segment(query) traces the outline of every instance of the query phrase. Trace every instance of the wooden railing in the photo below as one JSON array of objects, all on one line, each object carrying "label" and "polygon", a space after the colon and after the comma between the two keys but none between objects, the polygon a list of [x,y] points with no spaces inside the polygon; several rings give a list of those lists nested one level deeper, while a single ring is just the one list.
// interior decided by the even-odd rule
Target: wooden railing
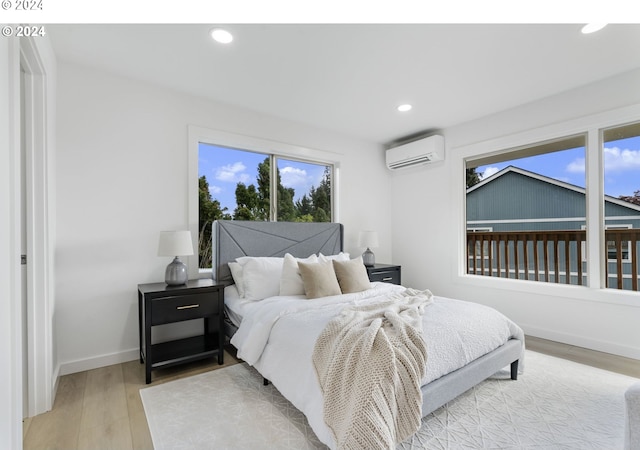
[{"label": "wooden railing", "polygon": [[[555,230],[551,231],[507,231],[499,232],[467,231],[467,273],[488,276],[581,285],[586,284],[586,273],[585,230]],[[604,234],[607,241],[607,263],[605,264],[607,287],[638,291],[638,258],[640,238],[640,229],[607,229]]]}]

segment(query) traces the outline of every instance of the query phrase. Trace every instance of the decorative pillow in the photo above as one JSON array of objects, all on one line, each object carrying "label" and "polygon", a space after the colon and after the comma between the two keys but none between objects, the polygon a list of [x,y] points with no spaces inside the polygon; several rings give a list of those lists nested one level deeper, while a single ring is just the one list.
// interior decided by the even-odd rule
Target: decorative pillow
[{"label": "decorative pillow", "polygon": [[270,297],[279,295],[280,289],[280,280],[283,268],[283,258],[265,258],[251,258],[246,261],[243,266],[244,294],[244,299],[255,300],[259,300]]},{"label": "decorative pillow", "polygon": [[314,263],[305,263],[299,262],[298,264],[303,283],[306,296],[310,299],[342,294],[337,280],[333,266],[332,261],[320,262]]},{"label": "decorative pillow", "polygon": [[305,293],[304,284],[298,266],[298,262],[309,263],[317,263],[318,259],[316,255],[314,254],[304,259],[293,257],[291,254],[287,253],[284,257],[282,274],[280,280],[280,295],[304,295]]},{"label": "decorative pillow", "polygon": [[229,262],[228,265],[237,290],[240,297],[245,297],[244,290],[243,267],[239,263],[235,262]]},{"label": "decorative pillow", "polygon": [[243,266],[248,262],[252,260],[265,261],[279,262],[282,263],[283,261],[283,257],[262,257],[246,256],[242,256],[244,257],[240,257],[236,258],[236,262],[237,262]]},{"label": "decorative pillow", "polygon": [[371,286],[369,278],[361,256],[360,257],[346,261],[333,260],[332,262],[339,285],[343,294],[359,292],[370,289]]},{"label": "decorative pillow", "polygon": [[321,253],[318,254],[319,261],[340,260],[338,261],[348,261],[350,257],[349,253],[340,252],[339,254],[326,256]]}]

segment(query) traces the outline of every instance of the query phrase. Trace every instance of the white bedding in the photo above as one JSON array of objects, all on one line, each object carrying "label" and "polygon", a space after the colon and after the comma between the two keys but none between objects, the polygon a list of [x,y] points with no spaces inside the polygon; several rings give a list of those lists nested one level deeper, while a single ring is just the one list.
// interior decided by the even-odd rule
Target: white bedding
[{"label": "white bedding", "polygon": [[[404,287],[386,283],[372,283],[372,289],[362,292],[309,300],[302,296],[278,296],[255,302],[235,302],[235,307],[242,318],[242,323],[230,342],[238,349],[238,356],[253,366],[279,390],[293,405],[304,413],[318,438],[331,448],[335,447],[333,436],[323,420],[323,401],[311,358],[316,340],[330,319],[346,305],[361,305],[383,299],[388,293],[404,291]],[[457,369],[500,346],[513,337],[524,340],[524,333],[516,324],[494,309],[478,304],[439,297],[435,297],[434,303],[426,310],[422,318],[423,334],[427,347],[428,363],[423,385]]]},{"label": "white bedding", "polygon": [[235,284],[224,287],[224,294],[225,310],[227,315],[233,324],[237,327],[239,327],[242,321],[244,304],[251,303],[254,301],[241,298]]}]

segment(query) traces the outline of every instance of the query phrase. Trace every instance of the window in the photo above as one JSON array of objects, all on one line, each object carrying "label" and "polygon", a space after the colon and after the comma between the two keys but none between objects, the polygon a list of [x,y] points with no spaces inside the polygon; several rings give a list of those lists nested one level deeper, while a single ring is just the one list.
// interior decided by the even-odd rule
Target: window
[{"label": "window", "polygon": [[[216,220],[292,221],[319,222],[331,222],[334,216],[333,208],[335,168],[334,163],[314,160],[314,153],[323,157],[322,152],[217,132],[210,133],[190,126],[191,156],[197,163],[189,166],[193,177],[197,171],[198,189],[198,201],[190,204],[190,218],[194,220],[193,210],[197,209],[198,237],[198,265],[201,270],[210,270],[212,263],[211,224]],[[282,147],[283,155],[272,153],[276,147]],[[299,153],[301,157],[291,157],[292,153]]]},{"label": "window", "polygon": [[490,246],[490,241],[484,239],[484,233],[490,233],[493,231],[491,227],[478,227],[474,228],[467,228],[467,234],[470,240],[468,247],[474,250],[468,254],[469,264],[469,273],[482,273],[486,263],[490,262],[491,258],[494,253],[493,246]]},{"label": "window", "polygon": [[328,165],[280,158],[276,158],[278,170],[278,194],[277,213],[278,221],[317,222],[330,222],[332,217],[332,166]]},{"label": "window", "polygon": [[[493,232],[472,233],[467,231],[466,274],[625,290],[640,291],[640,183],[640,122],[606,127],[599,126],[600,117],[572,122],[568,128],[577,129],[576,123],[584,123],[584,133],[511,149],[503,143],[523,141],[525,136],[510,137],[471,146],[461,151],[467,183],[465,217],[466,229],[493,226]],[[535,132],[530,135],[549,133],[557,135],[563,124],[558,124]],[[506,150],[497,151],[489,147],[501,143]],[[477,240],[480,235],[489,245],[478,246]],[[611,117],[621,118],[629,113],[624,111]],[[478,253],[486,253],[479,261]]]},{"label": "window", "polygon": [[640,122],[602,130],[602,145],[604,164],[605,219],[606,259],[605,263],[607,288],[638,290],[638,255],[640,251]]},{"label": "window", "polygon": [[[630,241],[622,241],[619,243],[615,240],[607,240],[607,254],[608,262],[616,262],[618,255],[618,251],[619,249],[621,258],[622,262],[630,262],[631,245]],[[605,225],[605,230],[620,230],[629,229],[633,227],[630,225]],[[608,233],[604,233],[607,235]]]},{"label": "window", "polygon": [[586,233],[580,228],[586,223],[586,198],[584,165],[585,155],[585,135],[579,135],[512,150],[488,157],[467,160],[465,166],[466,176],[467,274],[571,284],[584,284],[586,280],[586,264],[581,255]]},{"label": "window", "polygon": [[[619,233],[609,232],[606,230],[626,230],[633,227],[630,225],[605,225],[605,235],[607,239],[614,235],[613,240],[607,240],[606,244],[607,246],[607,262],[616,262],[617,258],[618,248],[620,248],[621,254],[621,258],[623,262],[630,262],[631,246],[631,241],[622,241],[620,246],[616,241],[615,235]],[[586,261],[587,254],[585,244],[583,241],[583,261]],[[586,230],[586,225],[582,225],[581,229]]]}]

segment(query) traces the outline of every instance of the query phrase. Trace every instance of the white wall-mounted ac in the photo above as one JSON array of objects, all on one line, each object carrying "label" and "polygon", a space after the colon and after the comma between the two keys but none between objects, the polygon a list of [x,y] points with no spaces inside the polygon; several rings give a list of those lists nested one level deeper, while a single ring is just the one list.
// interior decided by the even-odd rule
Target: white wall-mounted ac
[{"label": "white wall-mounted ac", "polygon": [[443,135],[433,135],[399,146],[386,150],[386,164],[389,169],[400,169],[433,162],[443,160],[445,149]]}]

